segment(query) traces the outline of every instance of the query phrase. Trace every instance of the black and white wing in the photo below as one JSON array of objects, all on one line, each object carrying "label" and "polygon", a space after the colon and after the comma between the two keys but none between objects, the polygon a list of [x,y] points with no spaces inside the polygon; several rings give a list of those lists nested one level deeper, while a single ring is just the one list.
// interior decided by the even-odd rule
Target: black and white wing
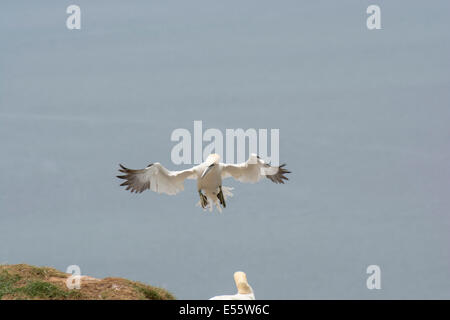
[{"label": "black and white wing", "polygon": [[279,183],[284,184],[284,180],[290,180],[284,175],[291,172],[285,169],[285,164],[278,166],[271,166],[270,164],[266,164],[263,160],[256,156],[251,156],[246,162],[238,164],[222,164],[222,178],[232,177],[237,180],[241,182],[248,183],[254,183],[258,182],[261,178],[265,176],[273,182],[279,184]]},{"label": "black and white wing", "polygon": [[196,179],[197,177],[194,167],[190,169],[179,171],[172,171],[168,170],[159,163],[149,164],[145,169],[140,169],[136,170],[127,168],[120,164],[120,172],[125,174],[116,177],[126,180],[120,185],[126,187],[126,190],[130,190],[131,192],[140,193],[148,189],[158,193],[165,193],[171,195],[176,194],[184,189],[184,179]]}]

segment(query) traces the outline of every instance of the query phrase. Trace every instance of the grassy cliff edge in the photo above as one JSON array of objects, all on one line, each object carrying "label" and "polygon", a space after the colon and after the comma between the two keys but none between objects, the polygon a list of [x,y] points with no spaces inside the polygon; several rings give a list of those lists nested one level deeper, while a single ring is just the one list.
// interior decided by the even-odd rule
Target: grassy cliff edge
[{"label": "grassy cliff edge", "polygon": [[121,278],[110,278],[98,279],[86,276],[82,276],[80,289],[68,289],[66,285],[66,279],[71,275],[49,267],[37,267],[25,264],[18,264],[16,265],[0,265],[0,300],[106,300],[170,300],[175,299],[171,293],[164,289]]}]

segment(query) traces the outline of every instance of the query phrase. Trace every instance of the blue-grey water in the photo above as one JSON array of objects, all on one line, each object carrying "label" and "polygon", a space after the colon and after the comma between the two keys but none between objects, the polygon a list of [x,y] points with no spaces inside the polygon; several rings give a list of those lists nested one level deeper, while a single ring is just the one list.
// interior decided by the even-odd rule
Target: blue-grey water
[{"label": "blue-grey water", "polygon": [[[83,273],[96,277],[118,276],[166,287],[179,298],[205,299],[218,294],[234,293],[233,271],[245,271],[258,299],[335,299],[450,298],[450,195],[450,25],[448,1],[375,1],[381,7],[382,29],[369,31],[366,26],[366,7],[374,1],[96,1],[79,0],[75,3],[81,7],[81,30],[66,29],[66,8],[73,1],[1,1],[0,6],[0,263],[43,265],[65,270],[68,265],[79,264]],[[292,172],[289,183],[279,186],[266,179],[257,185],[246,185],[230,180],[223,184],[236,188],[223,214],[204,212],[194,204],[198,201],[195,182],[187,181],[184,192],[174,197],[148,192],[138,195],[123,191],[115,177],[119,162],[136,169],[157,160],[170,169],[181,168],[171,164],[171,132],[177,128],[193,129],[193,120],[202,120],[204,128],[280,128],[280,158]],[[366,289],[366,267],[373,264],[380,265],[382,290]]]}]

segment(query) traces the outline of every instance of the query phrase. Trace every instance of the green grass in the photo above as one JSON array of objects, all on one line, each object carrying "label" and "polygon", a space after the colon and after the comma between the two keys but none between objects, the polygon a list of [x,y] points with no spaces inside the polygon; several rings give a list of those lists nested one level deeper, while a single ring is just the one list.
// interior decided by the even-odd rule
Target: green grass
[{"label": "green grass", "polygon": [[35,276],[43,278],[45,277],[47,273],[45,269],[45,268],[36,267],[32,267],[31,270],[31,274],[32,272]]},{"label": "green grass", "polygon": [[[22,297],[26,299],[40,298],[43,299],[54,299],[81,298],[81,294],[76,291],[67,292],[52,284],[41,280],[28,280],[24,286],[18,287],[16,285],[22,278],[18,275],[12,275],[6,271],[0,272],[0,300],[5,295],[12,295],[18,297]],[[41,275],[39,270],[36,275]]]},{"label": "green grass", "polygon": [[58,300],[74,299],[79,300],[115,299],[119,300],[124,299],[158,299],[166,300],[175,298],[171,293],[162,288],[155,287],[138,282],[120,278],[109,278],[88,280],[79,290],[68,290],[65,285],[65,281],[68,277],[68,274],[49,267],[37,267],[24,264],[19,264],[15,265],[0,265],[0,300],[7,299],[16,299],[24,300],[35,299]]},{"label": "green grass", "polygon": [[33,298],[52,299],[64,299],[69,297],[69,293],[50,283],[42,281],[37,280],[35,281],[29,281],[25,286],[16,289],[16,293],[22,293],[29,297]]},{"label": "green grass", "polygon": [[15,291],[14,285],[21,279],[21,277],[17,275],[12,275],[7,272],[8,271],[4,271],[0,273],[0,299],[5,295],[9,294],[13,294]]}]

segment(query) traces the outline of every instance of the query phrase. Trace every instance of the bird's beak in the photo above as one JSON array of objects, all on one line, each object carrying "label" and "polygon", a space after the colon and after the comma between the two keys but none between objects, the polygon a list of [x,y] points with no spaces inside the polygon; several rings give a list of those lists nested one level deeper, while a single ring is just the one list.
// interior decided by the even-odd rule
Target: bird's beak
[{"label": "bird's beak", "polygon": [[213,168],[214,164],[212,164],[206,168],[202,174],[201,177],[202,178]]}]

